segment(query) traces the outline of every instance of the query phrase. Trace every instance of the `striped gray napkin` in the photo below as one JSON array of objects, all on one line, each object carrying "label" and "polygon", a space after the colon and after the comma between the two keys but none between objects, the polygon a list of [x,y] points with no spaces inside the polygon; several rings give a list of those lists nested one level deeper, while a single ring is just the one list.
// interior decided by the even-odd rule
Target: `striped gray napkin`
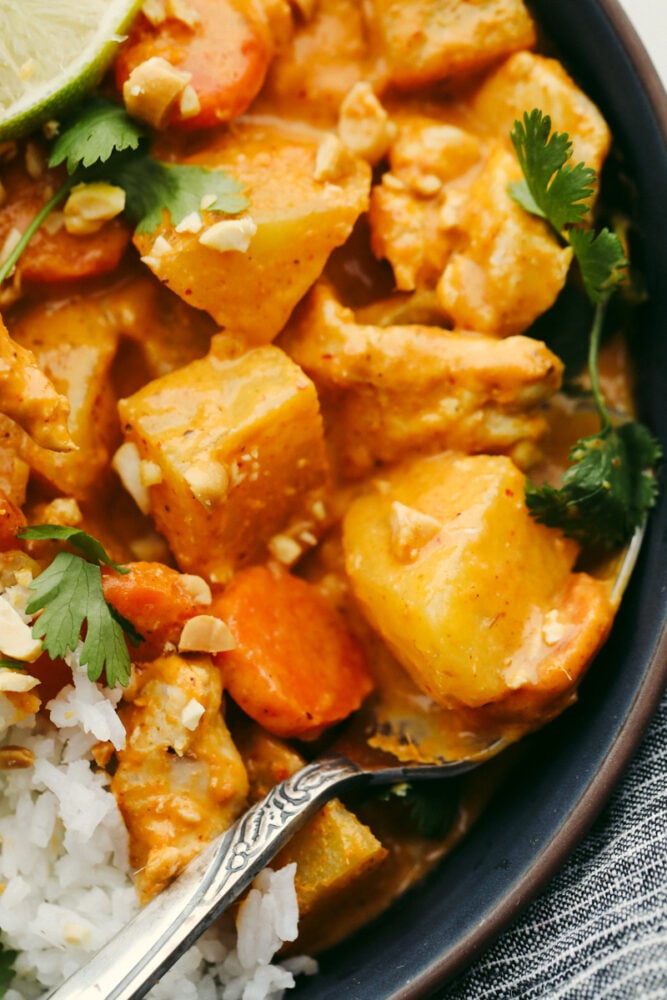
[{"label": "striped gray napkin", "polygon": [[602,815],[551,884],[523,915],[458,981],[439,994],[440,1000],[650,1000],[667,999],[667,695],[624,778]]}]

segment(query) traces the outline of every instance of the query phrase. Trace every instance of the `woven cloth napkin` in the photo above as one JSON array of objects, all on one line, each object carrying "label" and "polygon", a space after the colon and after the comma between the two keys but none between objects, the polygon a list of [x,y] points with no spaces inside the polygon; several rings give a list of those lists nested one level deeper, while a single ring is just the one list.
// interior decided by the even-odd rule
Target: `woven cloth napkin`
[{"label": "woven cloth napkin", "polygon": [[443,1000],[657,1000],[667,999],[667,694],[637,753],[610,802],[570,860],[514,926],[507,930],[476,964],[438,996]]}]

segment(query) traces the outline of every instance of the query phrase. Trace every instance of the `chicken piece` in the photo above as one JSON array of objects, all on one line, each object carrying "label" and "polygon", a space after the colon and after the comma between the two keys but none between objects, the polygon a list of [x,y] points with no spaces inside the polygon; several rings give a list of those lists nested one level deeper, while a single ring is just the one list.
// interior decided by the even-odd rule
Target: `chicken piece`
[{"label": "chicken piece", "polygon": [[227,340],[215,338],[211,354],[151,383],[118,404],[127,441],[136,445],[144,469],[150,469],[149,507],[158,529],[165,535],[181,569],[203,575],[213,582],[226,582],[237,568],[266,559],[268,546],[282,562],[294,561],[304,548],[315,543],[322,529],[315,513],[321,505],[328,474],[319,404],[314,385],[283,351],[268,345],[236,356],[226,354]]},{"label": "chicken piece", "polygon": [[529,514],[524,501],[525,479],[508,458],[501,456],[469,456],[447,453],[408,463],[383,479],[378,489],[352,502],[344,521],[345,562],[354,593],[368,619],[421,689],[445,708],[498,706],[506,720],[524,721],[548,714],[573,692],[579,678],[608,633],[613,617],[608,583],[571,570],[579,548],[559,532],[537,523]]},{"label": "chicken piece", "polygon": [[119,342],[119,334],[114,318],[105,312],[103,298],[70,298],[59,302],[40,302],[20,314],[11,327],[12,335],[22,348],[32,351],[38,363],[60,394],[69,401],[69,429],[77,450],[55,453],[26,438],[20,443],[21,455],[37,475],[62,493],[80,500],[86,498],[98,483],[107,466],[113,446],[119,434],[115,395],[109,377]]},{"label": "chicken piece", "polygon": [[455,227],[447,226],[447,217],[471,184],[471,173],[480,162],[482,146],[478,138],[462,129],[434,118],[418,115],[399,119],[397,135],[389,151],[390,170],[372,190],[369,217],[373,252],[379,258],[386,258],[392,265],[398,290],[406,290],[435,286],[460,237]]},{"label": "chicken piece", "polygon": [[4,324],[0,318],[0,412],[14,420],[41,448],[65,452],[70,451],[76,447],[68,429],[67,422],[70,406],[66,397],[59,392],[39,367],[33,353],[12,340]]},{"label": "chicken piece", "polygon": [[582,162],[599,172],[608,153],[611,140],[609,128],[595,105],[577,86],[558,61],[528,52],[518,52],[487,77],[470,101],[470,116],[477,129],[502,141],[511,149],[510,133],[516,120],[521,118],[523,113],[538,108],[551,117],[553,129],[568,133],[573,145],[572,159],[574,163]]},{"label": "chicken piece", "polygon": [[317,162],[320,145],[330,134],[294,126],[245,119],[228,131],[216,133],[201,149],[184,159],[187,164],[224,169],[241,183],[249,202],[248,212],[234,219],[204,210],[189,217],[192,225],[175,227],[165,221],[154,233],[136,233],[134,242],[153,273],[187,302],[210,313],[227,331],[244,337],[249,344],[266,344],[275,338],[296,304],[320,274],[331,251],[345,241],[359,215],[367,209],[370,185],[370,167],[361,159],[348,156],[334,182],[318,178]]},{"label": "chicken piece", "polygon": [[119,711],[127,732],[127,746],[118,752],[118,766],[111,785],[129,832],[131,864],[137,868],[136,886],[141,901],[145,903],[163,889],[202,848],[230,825],[245,806],[248,786],[245,768],[229,734],[221,712],[222,690],[220,674],[207,657],[184,658],[172,653],[138,669],[124,696],[126,701]]},{"label": "chicken piece", "polygon": [[376,29],[380,50],[388,65],[390,82],[403,89],[413,89],[442,80],[484,70],[501,57],[534,44],[536,36],[534,24],[522,0],[371,0],[371,22]]},{"label": "chicken piece", "polygon": [[373,76],[373,63],[369,49],[362,5],[356,0],[318,0],[310,17],[298,17],[293,32],[278,49],[268,73],[266,81],[253,110],[307,121],[318,126],[333,127],[336,123],[341,103],[354,84]]},{"label": "chicken piece", "polygon": [[472,329],[498,336],[506,336],[523,332],[552,305],[565,282],[572,258],[572,248],[561,246],[546,222],[528,213],[511,198],[507,187],[522,177],[518,160],[498,144],[492,150],[484,167],[470,187],[468,194],[447,223],[461,234],[461,246],[450,257],[437,287],[440,303],[456,327]]},{"label": "chicken piece", "polygon": [[559,388],[563,364],[539,341],[521,337],[500,339],[418,325],[380,327],[355,324],[353,312],[339,304],[325,285],[316,286],[280,340],[281,345],[314,380],[319,389],[327,430],[344,475],[351,478],[364,474],[379,462],[395,462],[412,451],[431,452],[447,448],[469,451],[508,452],[527,459],[547,425],[537,407]]}]

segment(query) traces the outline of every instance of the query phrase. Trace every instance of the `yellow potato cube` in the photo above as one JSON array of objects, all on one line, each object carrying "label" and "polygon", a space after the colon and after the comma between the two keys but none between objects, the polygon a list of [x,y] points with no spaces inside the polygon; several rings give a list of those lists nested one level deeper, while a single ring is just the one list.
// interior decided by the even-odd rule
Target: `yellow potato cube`
[{"label": "yellow potato cube", "polygon": [[372,7],[377,25],[381,50],[387,62],[391,81],[401,88],[417,88],[436,81],[484,69],[503,56],[532,45],[535,40],[535,29],[531,18],[522,0],[409,0],[373,0]]},{"label": "yellow potato cube", "polygon": [[[478,707],[509,699],[520,715],[527,693],[532,699],[532,712],[570,691],[609,629],[613,617],[606,584],[582,573],[571,573],[578,546],[531,518],[524,503],[524,478],[508,458],[446,453],[406,465],[379,482],[377,490],[353,501],[344,521],[345,562],[354,593],[368,619],[421,689],[445,708]],[[437,533],[422,529],[434,519],[441,527]],[[412,533],[407,529],[411,514],[414,522]]]},{"label": "yellow potato cube", "polygon": [[[146,385],[132,396],[119,402],[125,438],[136,445],[142,462],[151,472],[148,488],[149,506],[157,528],[164,534],[181,568],[204,576],[214,582],[225,582],[236,568],[265,559],[273,546],[277,559],[288,547],[295,557],[316,539],[319,522],[312,509],[319,510],[328,473],[316,389],[308,377],[279,349],[268,345],[237,356],[227,354],[217,341],[211,354]],[[284,540],[282,550],[275,538]]]},{"label": "yellow potato cube", "polygon": [[230,332],[244,337],[251,345],[271,342],[286,321],[297,302],[319,276],[331,251],[345,241],[359,215],[367,208],[370,185],[370,166],[352,155],[335,183],[317,179],[317,153],[325,134],[296,127],[247,121],[236,123],[233,129],[215,134],[205,147],[182,161],[192,165],[224,169],[241,183],[249,202],[248,212],[236,220],[201,208],[199,229],[196,218],[185,228],[164,221],[153,234],[137,233],[134,240],[147,266],[187,303],[209,312],[220,325]]},{"label": "yellow potato cube", "polygon": [[[331,943],[330,936],[336,929],[328,926],[327,913],[332,905],[354,894],[360,878],[376,868],[388,854],[386,850],[368,827],[336,799],[325,805],[292,839],[278,854],[274,863],[277,868],[294,861],[297,865],[295,880],[300,915],[299,948],[307,938],[309,951]],[[240,736],[235,736],[248,773],[251,801],[259,800],[279,781],[296,772],[305,763],[300,755],[281,740],[255,727]]]}]

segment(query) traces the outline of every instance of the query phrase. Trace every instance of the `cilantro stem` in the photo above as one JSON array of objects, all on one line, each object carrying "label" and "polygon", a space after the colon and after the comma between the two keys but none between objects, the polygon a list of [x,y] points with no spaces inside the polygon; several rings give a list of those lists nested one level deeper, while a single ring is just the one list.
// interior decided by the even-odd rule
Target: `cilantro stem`
[{"label": "cilantro stem", "polygon": [[609,414],[600,383],[599,375],[598,362],[600,343],[608,299],[606,298],[596,304],[593,322],[590,335],[588,355],[588,368],[594,402],[601,422],[601,430],[607,430],[611,424]]},{"label": "cilantro stem", "polygon": [[35,233],[45,219],[68,195],[73,184],[73,179],[68,179],[45,204],[33,218],[11,253],[0,267],[0,285],[7,279]]}]

